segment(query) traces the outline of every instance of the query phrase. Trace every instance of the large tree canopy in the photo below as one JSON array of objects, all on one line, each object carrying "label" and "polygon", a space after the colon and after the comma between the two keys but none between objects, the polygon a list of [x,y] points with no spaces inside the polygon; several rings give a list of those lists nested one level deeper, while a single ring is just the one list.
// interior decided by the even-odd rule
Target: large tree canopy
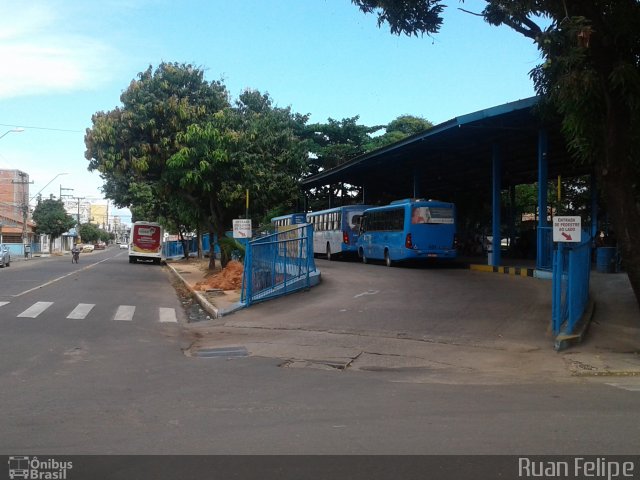
[{"label": "large tree canopy", "polygon": [[[592,165],[622,251],[623,258],[636,298],[640,304],[640,249],[636,247],[640,233],[640,92],[640,4],[637,0],[486,0],[486,5],[481,14],[490,25],[505,25],[536,42],[544,61],[532,71],[532,77],[537,91],[551,108],[560,115],[566,140],[578,160]],[[378,24],[389,23],[392,33],[411,35],[436,34],[442,24],[443,0],[352,0],[363,12],[378,14]]]},{"label": "large tree canopy", "polygon": [[98,170],[104,182],[103,191],[106,197],[112,199],[118,207],[131,207],[134,219],[145,220],[158,219],[170,215],[165,207],[173,193],[165,178],[167,160],[182,147],[177,140],[178,134],[184,132],[189,125],[204,121],[216,112],[229,106],[227,90],[221,82],[206,82],[203,71],[188,64],[162,63],[154,70],[150,67],[133,80],[121,96],[122,106],[108,112],[98,112],[92,116],[93,127],[87,130],[85,137],[86,150],[85,156],[89,162],[88,170]]},{"label": "large tree canopy", "polygon": [[[295,133],[307,119],[294,114],[288,109],[274,107],[269,96],[248,89],[240,97],[233,108],[228,108],[217,113],[204,123],[191,125],[177,138],[184,146],[168,160],[169,174],[192,204],[207,215],[211,232],[222,238],[233,217],[244,213],[247,190],[250,196],[253,216],[260,217],[267,207],[285,203],[291,208],[298,196],[298,181],[306,170],[307,153],[302,142]],[[222,264],[227,263],[226,252],[222,250]]]},{"label": "large tree canopy", "polygon": [[[87,130],[85,141],[89,170],[99,170],[104,181],[103,193],[121,207],[130,207],[135,219],[157,220],[180,231],[193,231],[205,226],[220,239],[231,226],[231,219],[244,213],[246,191],[250,192],[253,213],[260,215],[267,207],[281,204],[291,206],[298,196],[298,181],[307,169],[307,152],[297,134],[303,130],[308,117],[292,113],[288,108],[276,108],[267,94],[247,89],[232,106],[223,83],[205,81],[203,71],[190,65],[162,63],[155,71],[150,67],[133,81],[121,96],[122,106],[108,112],[99,112],[93,116],[93,128]],[[222,264],[227,260],[223,251]]]},{"label": "large tree canopy", "polygon": [[379,136],[374,137],[366,146],[367,152],[399,141],[409,136],[423,132],[434,126],[431,122],[421,117],[409,115],[401,115],[389,123],[385,128],[385,133]]}]

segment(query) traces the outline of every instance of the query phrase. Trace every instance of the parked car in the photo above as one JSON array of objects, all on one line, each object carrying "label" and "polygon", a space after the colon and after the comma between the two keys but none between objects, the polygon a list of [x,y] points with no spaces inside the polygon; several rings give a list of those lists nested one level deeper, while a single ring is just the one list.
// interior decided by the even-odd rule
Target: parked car
[{"label": "parked car", "polygon": [[0,268],[9,267],[10,265],[10,252],[8,248],[5,244],[0,244]]},{"label": "parked car", "polygon": [[104,250],[106,248],[106,244],[103,242],[99,242],[95,244],[94,249],[97,250]]},{"label": "parked car", "polygon": [[94,245],[90,244],[84,244],[81,251],[83,252],[81,253],[89,253],[94,251]]}]

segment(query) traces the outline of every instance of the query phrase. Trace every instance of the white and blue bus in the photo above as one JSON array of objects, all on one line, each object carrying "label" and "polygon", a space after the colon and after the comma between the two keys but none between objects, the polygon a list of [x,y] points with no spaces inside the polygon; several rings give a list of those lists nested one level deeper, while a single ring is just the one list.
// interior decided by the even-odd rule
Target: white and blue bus
[{"label": "white and blue bus", "polygon": [[286,230],[289,228],[282,228],[284,227],[288,227],[292,225],[296,225],[303,224],[307,222],[305,213],[292,213],[294,214],[289,214],[271,218],[271,223],[273,227],[277,230]]},{"label": "white and blue bus", "polygon": [[314,254],[326,255],[327,259],[330,260],[337,255],[342,255],[351,253],[355,255],[357,251],[356,243],[360,224],[360,220],[364,211],[371,206],[363,205],[350,205],[309,213],[307,215],[307,222],[313,225],[313,242]]},{"label": "white and blue bus", "polygon": [[365,264],[370,259],[384,260],[387,266],[391,266],[393,262],[415,259],[456,259],[456,213],[454,204],[440,201],[416,199],[405,199],[392,202],[390,205],[366,209],[363,215],[357,246],[357,252]]}]

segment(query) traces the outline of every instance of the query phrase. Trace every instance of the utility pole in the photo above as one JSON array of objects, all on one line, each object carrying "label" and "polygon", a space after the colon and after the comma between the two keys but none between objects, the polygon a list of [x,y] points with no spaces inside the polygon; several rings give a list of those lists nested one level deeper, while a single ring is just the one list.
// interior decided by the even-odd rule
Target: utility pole
[{"label": "utility pole", "polygon": [[63,188],[61,184],[60,185],[60,197],[59,195],[60,200],[61,200],[66,197],[72,197],[72,195],[66,195],[68,194],[63,195],[62,191],[72,191],[75,189],[71,188]]},{"label": "utility pole", "polygon": [[81,200],[85,199],[85,197],[70,197],[72,198],[76,200],[77,200],[78,205],[77,216],[77,221],[76,232],[77,238],[80,238],[80,212]]}]

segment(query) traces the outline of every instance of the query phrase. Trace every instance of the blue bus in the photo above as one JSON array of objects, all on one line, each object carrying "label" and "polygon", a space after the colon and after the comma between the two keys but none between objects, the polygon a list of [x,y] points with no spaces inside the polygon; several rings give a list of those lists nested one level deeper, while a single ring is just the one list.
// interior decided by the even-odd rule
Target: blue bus
[{"label": "blue bus", "polygon": [[[273,227],[277,230],[281,230],[285,227],[290,227],[292,225],[296,225],[308,223],[307,222],[305,213],[292,213],[294,214],[289,214],[271,218],[271,223]],[[287,231],[287,228],[283,229]]]},{"label": "blue bus", "polygon": [[360,220],[364,211],[371,206],[365,205],[350,205],[309,213],[307,215],[307,222],[313,225],[313,246],[314,254],[326,255],[327,260],[331,260],[337,255],[342,255],[351,253],[355,255],[357,251],[356,243],[360,224]]},{"label": "blue bus", "polygon": [[454,204],[440,201],[416,199],[405,199],[393,202],[386,206],[370,208],[363,213],[361,228],[357,244],[357,252],[365,264],[370,259],[384,260],[387,266],[391,266],[393,262],[415,259],[456,259],[456,213]]}]

